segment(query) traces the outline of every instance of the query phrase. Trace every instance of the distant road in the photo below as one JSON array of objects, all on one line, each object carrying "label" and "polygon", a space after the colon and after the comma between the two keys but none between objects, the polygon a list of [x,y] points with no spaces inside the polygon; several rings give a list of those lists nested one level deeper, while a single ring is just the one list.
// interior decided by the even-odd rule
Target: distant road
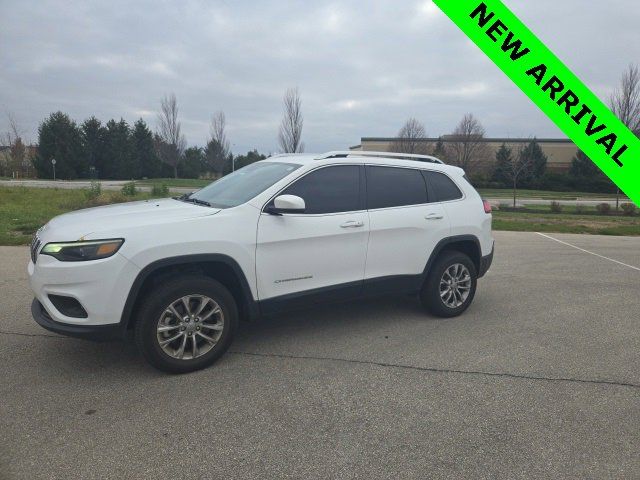
[{"label": "distant road", "polygon": [[[54,180],[0,180],[0,186],[20,186],[40,188],[81,189],[86,189],[90,187],[91,182],[84,180],[74,181]],[[581,197],[576,200],[556,199],[561,205],[573,205],[594,206],[601,203],[608,203],[615,206],[615,201],[610,198],[599,198],[596,193],[593,196]],[[549,205],[553,198],[534,198],[518,198],[517,203],[520,205]],[[124,184],[129,181],[124,180],[100,180],[102,189],[107,190],[120,190]],[[488,196],[487,200],[494,206],[502,204],[510,205],[512,201],[509,197],[492,198]],[[180,194],[187,193],[200,189],[197,187],[169,187],[171,192]],[[136,183],[136,187],[142,191],[150,191],[151,187],[147,185]],[[621,198],[620,203],[629,202],[627,198]]]},{"label": "distant road", "polygon": [[[77,181],[51,180],[0,180],[0,186],[18,187],[18,186],[42,188],[77,189],[87,189],[91,186],[91,181],[81,180]],[[123,180],[100,180],[101,188],[105,190],[119,190],[129,181]],[[186,193],[199,189],[197,188],[175,187],[169,187],[171,192],[180,193]],[[136,188],[142,191],[151,191],[151,187],[147,185],[141,184],[136,182]]]}]

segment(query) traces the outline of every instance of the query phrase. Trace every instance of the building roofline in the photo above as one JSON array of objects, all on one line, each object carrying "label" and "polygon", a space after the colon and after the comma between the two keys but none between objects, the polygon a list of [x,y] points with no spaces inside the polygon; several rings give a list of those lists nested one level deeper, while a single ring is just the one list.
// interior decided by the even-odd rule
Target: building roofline
[{"label": "building roofline", "polygon": [[[487,137],[482,139],[483,142],[510,143],[527,143],[534,139],[532,138],[491,138]],[[552,143],[573,144],[572,140],[565,138],[534,138],[539,143]],[[383,142],[393,142],[401,139],[397,137],[361,137],[361,143],[374,141]],[[422,142],[436,142],[441,139],[444,143],[454,141],[456,141],[450,137],[430,137],[426,138],[413,139],[413,141]],[[360,144],[356,147],[350,147],[353,149],[361,146]]]}]

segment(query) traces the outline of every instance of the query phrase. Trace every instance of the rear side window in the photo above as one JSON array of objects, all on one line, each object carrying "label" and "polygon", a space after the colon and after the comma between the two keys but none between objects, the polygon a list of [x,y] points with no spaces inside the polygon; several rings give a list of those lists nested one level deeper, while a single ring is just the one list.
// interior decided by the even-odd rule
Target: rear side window
[{"label": "rear side window", "polygon": [[425,182],[419,170],[403,168],[370,166],[367,166],[367,208],[371,209],[414,205],[427,203],[427,192]]},{"label": "rear side window", "polygon": [[319,214],[356,211],[360,210],[360,167],[353,165],[344,165],[321,168],[306,175],[287,188],[281,193],[299,196],[304,200],[306,205],[305,214]]},{"label": "rear side window", "polygon": [[450,178],[444,174],[431,171],[423,171],[424,174],[430,189],[430,202],[441,202],[455,200],[462,198],[462,192]]}]

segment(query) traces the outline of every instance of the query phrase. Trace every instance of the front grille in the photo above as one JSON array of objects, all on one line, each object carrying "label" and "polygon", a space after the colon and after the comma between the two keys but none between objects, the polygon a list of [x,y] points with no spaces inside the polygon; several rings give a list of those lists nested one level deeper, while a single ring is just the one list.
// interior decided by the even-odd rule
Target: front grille
[{"label": "front grille", "polygon": [[35,264],[37,259],[40,248],[42,245],[42,243],[39,237],[37,232],[36,232],[33,237],[30,247],[31,261]]}]

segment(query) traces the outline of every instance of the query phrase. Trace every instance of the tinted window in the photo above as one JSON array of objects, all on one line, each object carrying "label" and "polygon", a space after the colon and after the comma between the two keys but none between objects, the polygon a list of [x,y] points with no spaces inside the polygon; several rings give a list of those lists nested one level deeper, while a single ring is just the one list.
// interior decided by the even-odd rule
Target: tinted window
[{"label": "tinted window", "polygon": [[296,195],[304,199],[306,206],[305,214],[317,214],[354,211],[360,210],[360,175],[358,166],[347,165],[322,168],[308,174],[286,189],[282,194]]},{"label": "tinted window", "polygon": [[367,166],[367,205],[369,209],[392,207],[421,204],[427,203],[427,192],[425,182],[419,170],[401,168],[387,167]]},{"label": "tinted window", "polygon": [[296,170],[301,165],[275,162],[258,162],[239,169],[232,173],[223,177],[191,195],[190,198],[206,201],[216,208],[227,208],[239,205],[248,201],[275,183]]},{"label": "tinted window", "polygon": [[427,177],[430,190],[430,202],[440,202],[459,199],[462,198],[462,193],[452,180],[446,175],[440,173],[429,171],[425,171],[424,173]]}]

